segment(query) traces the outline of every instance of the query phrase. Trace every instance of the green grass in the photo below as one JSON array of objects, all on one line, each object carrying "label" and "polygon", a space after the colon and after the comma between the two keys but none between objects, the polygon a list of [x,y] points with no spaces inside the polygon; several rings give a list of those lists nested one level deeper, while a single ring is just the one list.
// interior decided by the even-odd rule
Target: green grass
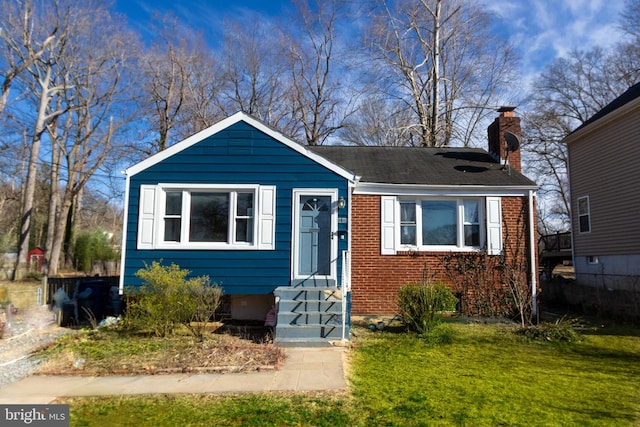
[{"label": "green grass", "polygon": [[353,392],[360,422],[364,425],[414,425],[527,426],[531,425],[558,426],[605,426],[638,425],[640,417],[640,338],[627,336],[586,335],[582,341],[569,344],[534,342],[512,334],[509,328],[497,325],[451,325],[441,326],[453,330],[452,343],[436,346],[409,334],[381,334],[370,340],[353,356]]},{"label": "green grass", "polygon": [[511,332],[513,328],[503,325],[445,323],[432,339],[419,338],[411,334],[389,331],[372,333],[362,332],[351,357],[351,394],[283,395],[119,397],[110,399],[78,399],[71,401],[71,426],[118,425],[191,426],[223,425],[386,426],[631,426],[640,425],[640,336],[635,328],[589,330],[579,342],[567,343],[532,341]]},{"label": "green grass", "polygon": [[221,426],[345,426],[351,424],[346,405],[347,396],[311,395],[295,395],[291,396],[271,394],[266,395],[196,396],[154,396],[138,397],[124,396],[110,399],[100,398],[88,398],[71,401],[71,426],[77,426]]}]

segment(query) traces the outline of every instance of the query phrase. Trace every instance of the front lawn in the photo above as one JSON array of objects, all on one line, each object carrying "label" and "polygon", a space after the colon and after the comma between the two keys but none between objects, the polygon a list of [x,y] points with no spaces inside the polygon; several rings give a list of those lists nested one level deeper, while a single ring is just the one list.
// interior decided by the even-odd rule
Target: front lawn
[{"label": "front lawn", "polygon": [[512,334],[511,327],[500,325],[470,324],[447,324],[439,327],[450,331],[451,343],[434,345],[412,335],[387,333],[371,336],[353,356],[353,395],[359,422],[365,425],[446,425],[527,426],[531,425],[558,426],[614,426],[637,425],[640,420],[640,337],[636,336],[607,335],[605,330],[587,331],[582,341],[569,344],[549,342],[529,342],[526,338]]},{"label": "front lawn", "polygon": [[536,342],[512,333],[512,326],[452,322],[444,324],[434,338],[427,340],[402,332],[357,330],[358,336],[351,351],[350,393],[326,394],[215,396],[140,396],[71,400],[71,425],[147,425],[188,426],[228,425],[405,426],[410,425],[526,426],[533,425],[556,426],[634,426],[640,424],[640,335],[637,328],[618,328],[602,327],[586,330],[581,341],[572,343]]}]

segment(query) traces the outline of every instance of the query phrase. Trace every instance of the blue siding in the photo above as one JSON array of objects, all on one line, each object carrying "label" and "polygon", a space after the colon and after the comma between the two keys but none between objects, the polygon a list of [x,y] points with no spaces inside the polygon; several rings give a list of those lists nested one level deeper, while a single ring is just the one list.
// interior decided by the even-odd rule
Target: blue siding
[{"label": "blue siding", "polygon": [[[292,198],[294,188],[337,188],[340,196],[348,200],[348,184],[345,179],[242,121],[227,128],[166,159],[131,177],[129,192],[124,280],[124,286],[137,286],[141,283],[134,273],[153,261],[162,260],[164,264],[174,263],[191,271],[192,276],[208,275],[212,281],[222,285],[226,294],[270,294],[276,287],[289,285],[291,280]],[[136,250],[136,238],[138,219],[139,189],[142,184],[154,185],[161,183],[199,184],[197,183],[276,185],[276,250]],[[347,247],[346,238],[338,243],[338,257]],[[341,209],[338,217],[347,217],[347,209]],[[338,280],[341,274],[341,259],[338,263]],[[346,224],[339,224],[339,230],[346,230]]]}]

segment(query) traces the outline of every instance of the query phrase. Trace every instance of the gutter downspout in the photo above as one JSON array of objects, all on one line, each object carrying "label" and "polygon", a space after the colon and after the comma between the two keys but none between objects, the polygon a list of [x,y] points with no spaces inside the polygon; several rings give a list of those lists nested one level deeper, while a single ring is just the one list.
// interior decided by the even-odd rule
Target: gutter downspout
[{"label": "gutter downspout", "polygon": [[529,252],[531,269],[530,274],[532,298],[532,313],[535,318],[538,319],[537,288],[537,280],[536,257],[537,249],[535,243],[535,239],[534,228],[535,224],[534,209],[534,191],[529,190],[529,241],[530,245]]},{"label": "gutter downspout", "polygon": [[347,250],[343,252],[343,263],[342,270],[343,274],[342,287],[342,341],[349,341],[350,335],[351,320],[350,305],[351,295],[350,297],[351,287],[351,264],[352,234],[352,211],[353,195],[354,189],[361,177],[355,177],[354,182],[349,182],[347,190],[348,194],[347,203]]}]

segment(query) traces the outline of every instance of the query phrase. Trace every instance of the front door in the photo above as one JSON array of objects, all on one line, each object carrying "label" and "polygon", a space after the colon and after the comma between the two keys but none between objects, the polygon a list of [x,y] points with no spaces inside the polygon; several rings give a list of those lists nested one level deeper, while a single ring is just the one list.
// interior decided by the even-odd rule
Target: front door
[{"label": "front door", "polygon": [[295,199],[295,204],[294,251],[294,278],[303,281],[310,279],[330,279],[335,278],[335,255],[336,251],[334,238],[336,225],[335,214],[335,195],[326,192],[297,192]]}]

